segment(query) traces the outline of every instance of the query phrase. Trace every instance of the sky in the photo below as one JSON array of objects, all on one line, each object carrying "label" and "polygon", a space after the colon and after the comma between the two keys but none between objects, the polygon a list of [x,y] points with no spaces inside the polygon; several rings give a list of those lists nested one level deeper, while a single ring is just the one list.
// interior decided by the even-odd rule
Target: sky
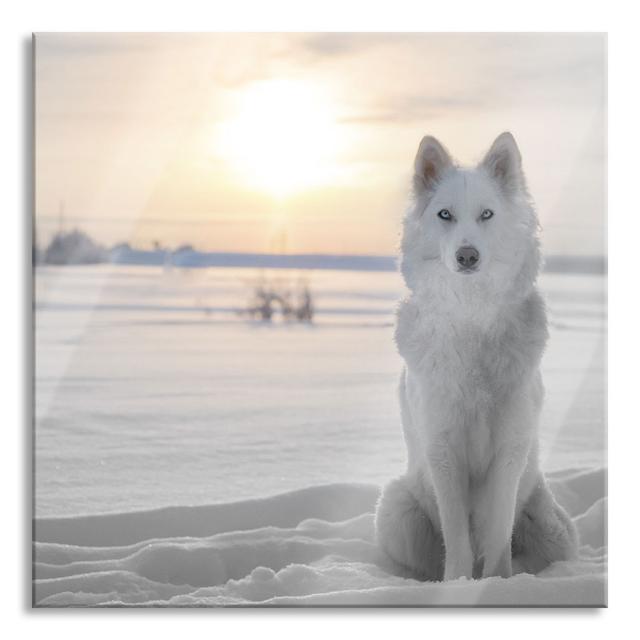
[{"label": "sky", "polygon": [[81,228],[107,246],[123,241],[143,247],[192,245],[199,250],[388,255],[397,251],[400,223],[408,198],[413,161],[420,139],[427,134],[438,137],[462,165],[477,163],[500,131],[511,130],[520,146],[528,181],[541,221],[543,246],[547,254],[606,255],[606,36],[602,34],[383,34],[315,33],[193,34],[37,34],[35,59],[36,223],[38,242],[45,244],[57,229]]}]

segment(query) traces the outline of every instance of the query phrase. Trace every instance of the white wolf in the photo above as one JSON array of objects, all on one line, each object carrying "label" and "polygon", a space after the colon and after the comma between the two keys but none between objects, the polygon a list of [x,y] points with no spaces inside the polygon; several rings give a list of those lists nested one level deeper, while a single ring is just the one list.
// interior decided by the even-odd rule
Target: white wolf
[{"label": "white wolf", "polygon": [[537,422],[544,394],[539,365],[547,338],[545,305],[535,286],[539,263],[538,222],[526,188],[519,150],[510,132],[499,135],[480,164],[471,170],[457,167],[444,147],[433,136],[422,139],[415,162],[414,199],[404,219],[401,269],[410,293],[397,312],[396,343],[406,364],[400,383],[401,414],[408,455],[407,473],[385,486],[376,511],[377,542],[397,571],[421,579],[434,580],[511,575],[515,570],[536,573],[552,562],[576,557],[578,536],[570,519],[550,493],[538,464]]}]

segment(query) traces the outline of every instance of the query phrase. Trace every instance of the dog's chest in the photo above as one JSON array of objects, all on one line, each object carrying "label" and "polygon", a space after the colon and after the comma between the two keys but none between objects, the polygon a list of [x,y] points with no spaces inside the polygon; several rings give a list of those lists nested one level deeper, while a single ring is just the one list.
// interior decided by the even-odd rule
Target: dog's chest
[{"label": "dog's chest", "polygon": [[495,429],[506,397],[522,380],[529,363],[533,366],[532,354],[524,354],[527,348],[521,341],[513,340],[508,330],[499,325],[477,322],[460,322],[450,316],[422,313],[409,300],[399,308],[396,336],[399,351],[407,363],[408,375],[408,399],[415,425],[428,439],[442,436],[454,443],[457,451],[464,452],[471,472],[482,474],[491,457],[491,451],[495,444]]},{"label": "dog's chest", "polygon": [[478,401],[485,395],[494,396],[506,379],[508,372],[518,360],[518,355],[511,345],[505,332],[497,332],[490,322],[461,321],[448,315],[421,313],[412,303],[404,303],[399,310],[396,331],[398,350],[407,363],[409,370],[427,384],[429,389],[442,396],[476,395]]}]

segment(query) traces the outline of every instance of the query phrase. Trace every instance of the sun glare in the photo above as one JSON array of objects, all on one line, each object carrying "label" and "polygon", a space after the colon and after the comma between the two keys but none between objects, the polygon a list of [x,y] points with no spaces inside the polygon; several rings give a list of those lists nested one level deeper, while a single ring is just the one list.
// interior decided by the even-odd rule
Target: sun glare
[{"label": "sun glare", "polygon": [[233,116],[216,127],[213,139],[214,152],[224,158],[242,177],[243,183],[281,197],[330,181],[335,175],[341,140],[335,105],[321,86],[301,81],[279,79],[255,83],[243,90],[238,97]]}]

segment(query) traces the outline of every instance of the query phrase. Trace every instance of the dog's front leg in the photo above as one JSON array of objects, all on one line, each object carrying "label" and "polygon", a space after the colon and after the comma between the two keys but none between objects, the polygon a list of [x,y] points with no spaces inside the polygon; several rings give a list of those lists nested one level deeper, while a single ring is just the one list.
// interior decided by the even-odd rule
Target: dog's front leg
[{"label": "dog's front leg", "polygon": [[470,542],[468,499],[468,477],[465,466],[456,455],[453,447],[445,440],[431,445],[427,457],[441,522],[445,548],[445,565],[444,580],[452,580],[462,577],[471,578],[473,569],[473,555]]},{"label": "dog's front leg", "polygon": [[526,464],[530,444],[527,440],[504,443],[496,453],[488,471],[485,486],[484,503],[486,507],[483,545],[484,555],[483,578],[493,576],[510,577],[512,573],[511,552],[511,540],[514,524],[515,512],[519,483]]}]

